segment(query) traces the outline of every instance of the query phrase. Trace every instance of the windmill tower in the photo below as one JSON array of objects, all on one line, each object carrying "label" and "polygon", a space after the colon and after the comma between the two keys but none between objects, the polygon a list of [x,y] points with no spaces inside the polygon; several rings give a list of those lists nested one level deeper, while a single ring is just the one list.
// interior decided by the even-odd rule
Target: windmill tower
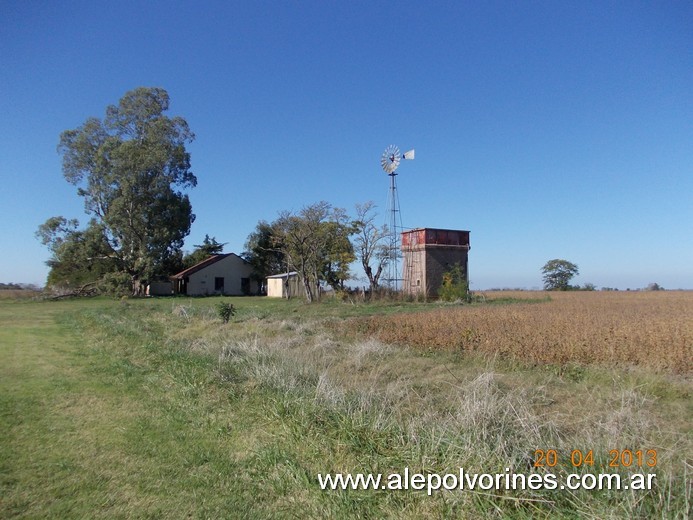
[{"label": "windmill tower", "polygon": [[381,166],[390,178],[390,186],[388,200],[389,230],[390,236],[388,247],[388,254],[389,254],[386,280],[395,291],[398,290],[399,274],[399,261],[401,254],[399,243],[399,238],[400,234],[403,230],[398,194],[396,184],[397,169],[401,159],[412,160],[415,156],[415,150],[413,149],[401,155],[399,148],[395,145],[391,145],[386,148],[381,157]]}]

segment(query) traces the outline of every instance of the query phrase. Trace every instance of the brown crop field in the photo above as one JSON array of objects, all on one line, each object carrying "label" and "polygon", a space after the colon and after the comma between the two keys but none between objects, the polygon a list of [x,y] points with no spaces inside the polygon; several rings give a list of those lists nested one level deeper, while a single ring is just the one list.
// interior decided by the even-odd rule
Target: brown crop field
[{"label": "brown crop field", "polygon": [[657,371],[686,374],[693,370],[693,292],[683,291],[656,292],[568,292],[564,293],[508,292],[489,293],[485,295],[487,302],[510,298],[529,301],[508,305],[453,306],[420,312],[359,318],[350,323],[353,330],[387,343],[407,345],[421,349],[477,352],[533,364],[562,364],[572,363],[613,367],[639,366]]},{"label": "brown crop field", "polygon": [[11,299],[25,299],[37,297],[41,294],[37,291],[28,289],[0,289],[0,300]]}]

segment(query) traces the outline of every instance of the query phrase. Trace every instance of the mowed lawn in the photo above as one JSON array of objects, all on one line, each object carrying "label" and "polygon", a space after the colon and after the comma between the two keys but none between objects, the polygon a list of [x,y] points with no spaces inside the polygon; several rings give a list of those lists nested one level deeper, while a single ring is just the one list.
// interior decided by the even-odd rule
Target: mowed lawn
[{"label": "mowed lawn", "polygon": [[[256,298],[230,299],[239,311],[229,324],[222,324],[213,308],[220,298],[115,300],[101,298],[52,302],[0,298],[0,518],[652,518],[687,518],[690,500],[690,374],[637,366],[539,365],[458,349],[423,349],[388,343],[354,332],[374,326],[370,315],[384,316],[383,331],[394,322],[385,316],[442,312],[470,322],[462,327],[481,327],[498,304],[463,307],[428,304],[329,302],[316,305]],[[658,449],[657,488],[646,492],[529,490],[513,492],[440,491],[430,495],[418,490],[320,491],[317,473],[344,472],[455,472],[461,467],[478,472],[530,471],[526,462],[539,449],[557,449],[564,467],[575,448],[594,450],[597,466],[578,470],[631,473],[639,468],[605,469],[610,449]],[[566,304],[522,294],[532,303],[504,303],[513,314],[529,307],[544,315]],[[686,324],[678,328],[683,348],[690,349],[690,335]]]},{"label": "mowed lawn", "polygon": [[[252,503],[262,512],[261,490],[247,479],[249,468],[263,438],[272,428],[271,420],[263,413],[260,395],[237,401],[211,383],[215,373],[207,358],[165,349],[155,328],[147,329],[140,316],[110,324],[102,320],[122,318],[127,309],[121,303],[105,300],[54,302],[0,301],[0,516],[35,518],[117,518],[254,517]],[[107,334],[83,332],[102,327]]]}]

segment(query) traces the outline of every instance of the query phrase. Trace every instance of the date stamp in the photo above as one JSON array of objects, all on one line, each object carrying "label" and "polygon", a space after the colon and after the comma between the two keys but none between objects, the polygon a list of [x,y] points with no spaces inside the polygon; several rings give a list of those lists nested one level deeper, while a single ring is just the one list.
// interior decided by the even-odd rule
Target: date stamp
[{"label": "date stamp", "polygon": [[[569,456],[560,454],[557,449],[537,449],[534,451],[533,464],[533,468],[553,468],[559,465],[564,466],[569,466],[574,468],[585,467],[593,467],[595,463],[594,449],[587,450],[575,449],[570,452]],[[654,449],[640,449],[636,450],[626,449],[621,450],[617,449],[611,449],[608,453],[606,466],[612,468],[654,468],[657,464],[657,451]]]}]

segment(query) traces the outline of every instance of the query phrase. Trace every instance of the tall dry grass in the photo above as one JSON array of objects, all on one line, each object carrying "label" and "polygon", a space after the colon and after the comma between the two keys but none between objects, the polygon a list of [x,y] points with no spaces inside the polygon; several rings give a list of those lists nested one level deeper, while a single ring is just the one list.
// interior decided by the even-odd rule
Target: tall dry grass
[{"label": "tall dry grass", "polygon": [[[584,292],[550,293],[550,301],[497,306],[456,306],[417,313],[361,318],[351,321],[351,329],[386,343],[406,345],[422,349],[467,351],[486,353],[503,358],[538,364],[561,364],[574,363],[607,366],[639,366],[664,372],[687,373],[693,371],[693,292],[668,291],[664,292]],[[488,300],[499,297],[509,297],[506,293],[486,295]],[[530,297],[519,293],[513,297]]]},{"label": "tall dry grass", "polygon": [[26,299],[33,298],[37,297],[41,295],[41,291],[34,290],[30,289],[0,289],[0,300],[9,299]]},{"label": "tall dry grass", "polygon": [[[272,434],[296,445],[297,459],[308,476],[327,471],[401,471],[404,466],[418,472],[443,472],[462,466],[471,471],[511,471],[530,474],[535,449],[556,449],[565,463],[573,449],[594,450],[597,465],[576,470],[564,464],[558,471],[617,471],[606,467],[609,449],[658,449],[658,488],[646,495],[621,493],[610,496],[584,490],[571,493],[521,492],[502,497],[481,497],[466,493],[446,495],[445,502],[457,515],[485,516],[495,507],[510,517],[524,514],[535,517],[646,518],[660,511],[663,518],[679,518],[689,497],[681,466],[681,453],[690,452],[690,441],[678,426],[665,420],[678,405],[678,397],[667,403],[653,395],[645,380],[621,381],[619,369],[611,373],[612,380],[601,380],[599,374],[581,383],[532,368],[508,372],[490,357],[450,355],[444,351],[422,354],[421,349],[386,343],[374,337],[356,339],[336,334],[321,321],[246,320],[241,327],[217,327],[212,333],[206,319],[197,324],[193,321],[178,334],[188,329],[191,349],[217,357],[220,380],[237,388],[241,394],[264,392],[283,428]],[[452,316],[471,311],[513,316],[516,321],[542,308],[555,321],[567,309],[605,305],[610,298],[586,300],[584,295],[561,295],[546,303],[476,308],[449,308],[431,313],[382,317],[387,320],[421,319],[431,315]],[[440,503],[407,494],[405,517],[445,516]],[[665,301],[647,297],[633,299],[630,303]],[[524,333],[529,337],[533,330],[525,324]]]}]

